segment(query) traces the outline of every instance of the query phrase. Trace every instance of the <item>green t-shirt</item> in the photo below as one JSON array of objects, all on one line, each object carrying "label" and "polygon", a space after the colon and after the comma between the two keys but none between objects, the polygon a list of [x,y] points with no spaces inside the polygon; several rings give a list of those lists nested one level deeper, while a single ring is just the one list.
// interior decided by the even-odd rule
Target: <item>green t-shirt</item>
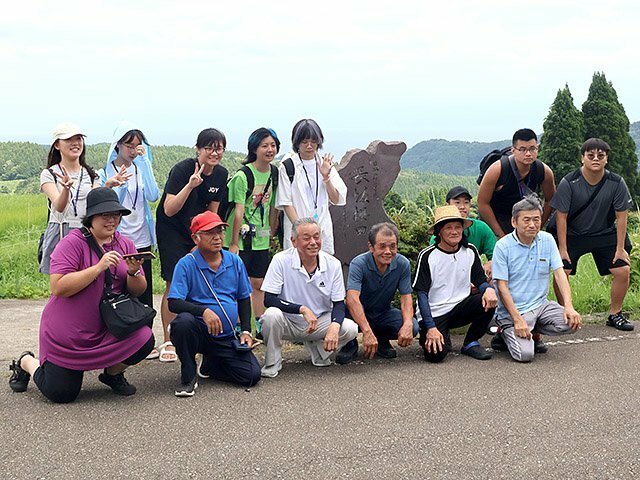
[{"label": "green t-shirt", "polygon": [[[486,223],[477,219],[467,218],[472,221],[472,225],[463,231],[467,238],[469,243],[474,245],[480,254],[486,255],[487,259],[491,260],[493,255],[493,251],[497,240],[494,233]],[[430,245],[435,244],[435,236],[432,235],[430,241]]]},{"label": "green t-shirt", "polygon": [[[263,173],[258,171],[252,163],[248,165],[254,176],[254,186],[252,194],[247,199],[247,179],[245,173],[240,170],[235,173],[228,185],[229,214],[227,222],[231,225],[225,231],[224,246],[228,248],[231,242],[235,211],[235,204],[244,202],[245,208],[243,223],[256,225],[256,234],[252,241],[252,250],[268,250],[270,237],[269,210],[275,206],[275,191],[273,191],[273,178],[270,183],[268,191],[264,194],[264,189],[271,174],[271,170]],[[238,240],[239,249],[243,250],[243,240],[240,234]]]}]

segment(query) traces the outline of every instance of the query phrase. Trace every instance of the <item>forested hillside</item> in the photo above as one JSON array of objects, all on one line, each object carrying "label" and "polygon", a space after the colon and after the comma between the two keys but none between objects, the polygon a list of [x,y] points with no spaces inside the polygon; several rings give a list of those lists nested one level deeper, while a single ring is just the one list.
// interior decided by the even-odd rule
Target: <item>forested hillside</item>
[{"label": "forested hillside", "polygon": [[[510,145],[511,139],[493,142],[479,142],[449,141],[441,139],[433,139],[420,142],[406,152],[401,159],[401,168],[439,173],[450,175],[478,175],[478,166],[481,159],[489,152],[494,149]],[[630,124],[630,133],[636,145],[636,153],[640,158],[640,121]]]}]

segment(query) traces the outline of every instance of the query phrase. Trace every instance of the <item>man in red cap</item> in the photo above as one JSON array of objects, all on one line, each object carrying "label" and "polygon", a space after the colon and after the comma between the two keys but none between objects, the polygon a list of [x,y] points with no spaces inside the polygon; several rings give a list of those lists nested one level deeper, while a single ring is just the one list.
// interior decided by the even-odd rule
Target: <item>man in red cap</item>
[{"label": "man in red cap", "polygon": [[[170,325],[170,335],[181,363],[181,383],[175,391],[175,396],[186,397],[193,396],[198,385],[197,377],[212,378],[249,387],[255,385],[260,379],[260,365],[250,349],[253,343],[251,332],[251,307],[250,300],[251,288],[244,264],[238,256],[222,249],[225,229],[228,225],[215,213],[207,211],[194,217],[190,227],[192,238],[197,248],[180,259],[176,265],[168,297],[169,309],[177,315]],[[238,337],[234,329],[239,317],[242,329],[242,334]],[[196,366],[195,356],[198,352],[202,354],[200,362]]]}]

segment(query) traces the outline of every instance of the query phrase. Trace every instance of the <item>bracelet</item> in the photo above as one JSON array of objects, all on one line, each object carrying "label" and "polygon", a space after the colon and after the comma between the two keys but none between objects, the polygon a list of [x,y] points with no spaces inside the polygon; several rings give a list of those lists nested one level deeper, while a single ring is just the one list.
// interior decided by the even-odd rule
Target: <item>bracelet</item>
[{"label": "bracelet", "polygon": [[141,275],[141,272],[139,268],[134,274],[133,272],[133,274],[127,271],[127,274],[128,276],[137,277]]}]

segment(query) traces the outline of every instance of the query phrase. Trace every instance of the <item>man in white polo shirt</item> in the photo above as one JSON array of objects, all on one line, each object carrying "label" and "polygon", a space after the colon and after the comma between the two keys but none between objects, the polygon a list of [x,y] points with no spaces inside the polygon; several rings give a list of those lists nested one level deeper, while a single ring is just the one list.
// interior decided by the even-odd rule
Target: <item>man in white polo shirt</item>
[{"label": "man in white polo shirt", "polygon": [[357,326],[351,319],[345,319],[345,288],[340,260],[320,250],[322,244],[320,227],[314,218],[302,218],[293,223],[291,240],[293,247],[278,253],[273,258],[263,281],[262,289],[265,293],[265,305],[267,309],[261,318],[264,341],[266,347],[265,362],[261,371],[262,377],[276,377],[282,367],[282,350],[283,340],[302,341],[310,354],[313,365],[321,367],[331,365],[330,354],[357,337]]}]

